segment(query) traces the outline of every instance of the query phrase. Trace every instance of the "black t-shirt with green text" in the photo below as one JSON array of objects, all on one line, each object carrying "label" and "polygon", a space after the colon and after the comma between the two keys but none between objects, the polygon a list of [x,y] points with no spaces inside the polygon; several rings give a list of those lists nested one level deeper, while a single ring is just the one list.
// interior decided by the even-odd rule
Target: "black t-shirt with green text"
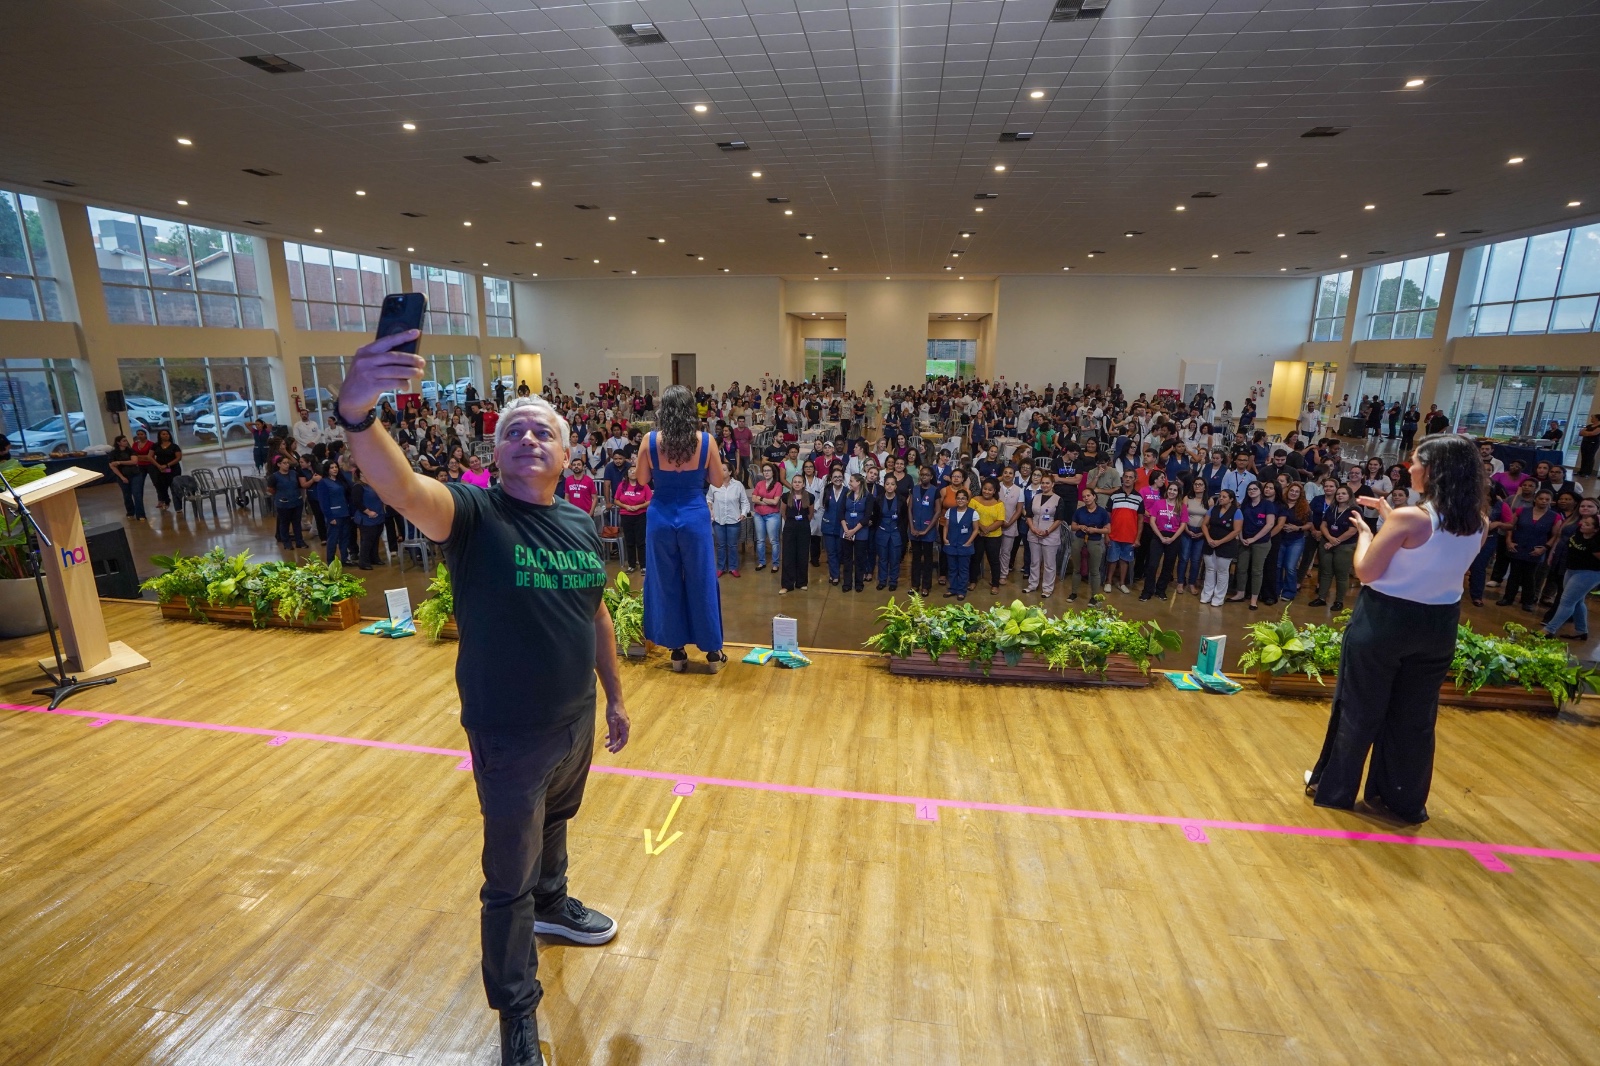
[{"label": "black t-shirt with green text", "polygon": [[593,710],[596,698],[594,622],[607,580],[593,519],[561,498],[545,507],[517,500],[498,486],[486,489],[462,483],[448,483],[455,505],[455,518],[444,550],[453,588],[455,618],[460,636],[456,673],[463,727],[484,733],[543,733],[566,727]]}]

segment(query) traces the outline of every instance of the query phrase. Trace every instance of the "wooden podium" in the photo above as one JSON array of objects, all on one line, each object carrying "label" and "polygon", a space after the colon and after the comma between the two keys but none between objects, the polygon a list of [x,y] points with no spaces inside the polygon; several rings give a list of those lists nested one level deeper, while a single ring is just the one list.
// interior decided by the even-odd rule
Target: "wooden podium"
[{"label": "wooden podium", "polygon": [[[60,632],[67,671],[81,682],[105,678],[149,667],[149,661],[120,641],[109,641],[75,494],[76,488],[102,478],[100,474],[80,467],[70,467],[16,489],[50,541],[50,547],[40,546],[51,613]],[[0,487],[0,504],[14,521],[17,507],[11,493]],[[40,668],[53,677],[57,666],[54,657],[39,659]]]}]

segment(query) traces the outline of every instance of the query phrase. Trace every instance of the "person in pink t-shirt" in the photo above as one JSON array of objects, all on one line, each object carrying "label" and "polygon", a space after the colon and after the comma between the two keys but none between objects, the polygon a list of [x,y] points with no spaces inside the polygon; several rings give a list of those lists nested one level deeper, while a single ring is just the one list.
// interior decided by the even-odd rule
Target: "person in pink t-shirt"
[{"label": "person in pink t-shirt", "polygon": [[468,468],[461,473],[461,481],[484,488],[489,488],[491,481],[490,471],[484,468],[482,458],[475,454],[468,459]]},{"label": "person in pink t-shirt", "polygon": [[582,457],[576,457],[571,461],[569,476],[563,481],[564,495],[568,502],[576,506],[586,514],[592,514],[595,502],[596,488],[594,480],[588,475],[586,463]]}]

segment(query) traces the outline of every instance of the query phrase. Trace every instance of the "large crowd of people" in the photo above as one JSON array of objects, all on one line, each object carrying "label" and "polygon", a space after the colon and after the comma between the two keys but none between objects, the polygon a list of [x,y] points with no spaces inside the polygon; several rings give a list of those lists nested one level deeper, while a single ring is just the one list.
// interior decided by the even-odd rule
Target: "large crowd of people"
[{"label": "large crowd of people", "polygon": [[[1051,600],[1080,605],[1123,594],[1145,599],[1190,596],[1213,608],[1236,602],[1250,611],[1303,597],[1313,606],[1341,610],[1353,596],[1354,513],[1376,524],[1378,497],[1399,506],[1417,499],[1406,460],[1417,438],[1450,430],[1445,413],[1365,398],[1307,406],[1291,429],[1269,438],[1253,398],[1219,403],[1202,390],[1185,399],[1170,391],[1128,396],[1121,389],[940,379],[918,384],[846,391],[810,382],[773,381],[694,390],[695,416],[711,438],[727,480],[703,488],[712,523],[716,579],[771,571],[779,595],[808,588],[813,574],[844,592],[909,590],[961,600],[981,591]],[[1490,538],[1467,578],[1473,604],[1498,589],[1500,601],[1588,635],[1582,595],[1563,596],[1570,576],[1600,576],[1583,520],[1597,509],[1562,466],[1503,464],[1484,440],[1480,451],[1491,477]],[[278,515],[276,537],[285,550],[307,547],[305,526],[313,524],[326,556],[370,568],[382,536],[394,552],[405,526],[343,457],[344,431],[306,413],[286,431],[257,423],[254,450]],[[658,413],[658,397],[615,382],[565,388],[552,376],[540,392],[571,426],[570,464],[557,493],[601,523],[627,572],[647,569],[647,519],[657,488],[638,476],[640,451]],[[502,379],[490,399],[469,388],[461,402],[379,408],[379,421],[419,472],[447,483],[490,484],[495,423],[512,391]],[[1351,414],[1379,440],[1352,457],[1331,429]],[[141,440],[114,470],[152,468],[182,459]],[[1581,441],[1600,440],[1600,419]]]}]

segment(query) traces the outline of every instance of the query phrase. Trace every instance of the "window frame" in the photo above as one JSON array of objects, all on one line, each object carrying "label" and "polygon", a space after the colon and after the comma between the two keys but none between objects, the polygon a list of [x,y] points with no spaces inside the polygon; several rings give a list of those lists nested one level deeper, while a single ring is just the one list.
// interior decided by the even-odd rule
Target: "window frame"
[{"label": "window frame", "polygon": [[[255,258],[257,235],[239,233],[223,227],[174,219],[162,219],[109,207],[85,205],[97,254],[104,250],[96,214],[131,217],[139,246],[136,250],[141,260],[142,284],[106,279],[106,267],[97,262],[97,272],[114,325],[156,325],[192,328],[267,328],[259,270],[252,279],[253,291],[244,291],[237,267],[239,257]],[[172,225],[181,230],[183,267],[188,273],[188,285],[159,285],[150,268],[152,257],[145,228]],[[205,263],[218,254],[225,255],[229,264],[231,289],[208,288],[198,273]],[[132,321],[115,317],[116,293],[139,294],[145,316]],[[195,229],[221,235],[224,247],[196,259],[194,236]],[[163,307],[172,308],[185,294],[193,310],[192,321],[163,317]],[[232,309],[225,315],[221,312],[224,307]],[[177,270],[165,276],[176,277]]]},{"label": "window frame", "polygon": [[[1431,339],[1437,328],[1437,318],[1445,273],[1448,268],[1448,251],[1380,264],[1371,268],[1373,280],[1373,305],[1367,316],[1367,340],[1398,340]],[[1378,304],[1384,294],[1385,273],[1394,270],[1392,279],[1398,282],[1394,308],[1379,311]],[[1414,284],[1419,294],[1417,307],[1405,306],[1404,297],[1408,281]],[[1413,276],[1420,270],[1421,279],[1419,285]],[[1385,323],[1389,328],[1380,336],[1379,331]]]},{"label": "window frame", "polygon": [[[1308,337],[1310,342],[1343,342],[1344,321],[1347,316],[1350,293],[1354,286],[1354,268],[1319,276],[1313,292],[1310,327]],[[1336,313],[1328,315],[1317,315],[1323,297],[1325,286],[1329,279],[1334,279],[1334,300]],[[1327,336],[1318,337],[1319,326],[1326,324]]]},{"label": "window frame", "polygon": [[[380,315],[382,298],[385,293],[399,291],[399,261],[324,246],[285,241],[284,246],[289,275],[292,318],[297,331],[374,333]],[[312,296],[305,274],[306,249],[327,255],[327,263],[313,262],[313,267],[326,267],[328,274],[327,296]],[[369,275],[382,276],[384,293],[378,293],[374,303],[365,302],[373,296],[367,292]],[[341,298],[340,292],[354,284],[356,302]],[[355,270],[355,280],[340,282],[340,271]],[[355,257],[355,267],[340,264],[343,257]]]},{"label": "window frame", "polygon": [[[480,276],[481,290],[480,297],[484,310],[486,336],[508,338],[517,336],[512,285],[509,279],[486,275]],[[505,286],[504,306],[507,312],[503,315],[495,314],[492,309],[502,302],[490,295],[491,283]]]},{"label": "window frame", "polygon": [[[1579,334],[1600,331],[1600,269],[1591,269],[1591,277],[1579,291],[1567,291],[1567,281],[1583,240],[1600,241],[1600,222],[1499,241],[1482,246],[1467,313],[1467,336],[1535,336],[1557,334]],[[1559,235],[1564,240],[1549,294],[1525,292],[1529,279],[1530,254],[1541,239]],[[1507,255],[1518,245],[1516,271],[1510,282],[1510,298],[1484,299],[1493,272],[1503,265],[1496,255]],[[1571,312],[1587,317],[1587,327],[1557,328],[1564,314]],[[1525,328],[1533,323],[1542,323],[1542,328]]]},{"label": "window frame", "polygon": [[[0,187],[0,197],[8,203],[15,215],[21,244],[22,261],[27,267],[26,271],[0,270],[0,277],[14,286],[23,283],[31,294],[31,306],[35,316],[24,319],[0,315],[0,319],[16,321],[65,321],[59,279],[54,272],[54,265],[48,246],[36,251],[28,230],[28,208],[24,201],[33,202],[33,212],[39,219],[42,238],[47,219],[40,205],[47,202],[32,194]],[[40,272],[41,256],[49,272]]]}]

